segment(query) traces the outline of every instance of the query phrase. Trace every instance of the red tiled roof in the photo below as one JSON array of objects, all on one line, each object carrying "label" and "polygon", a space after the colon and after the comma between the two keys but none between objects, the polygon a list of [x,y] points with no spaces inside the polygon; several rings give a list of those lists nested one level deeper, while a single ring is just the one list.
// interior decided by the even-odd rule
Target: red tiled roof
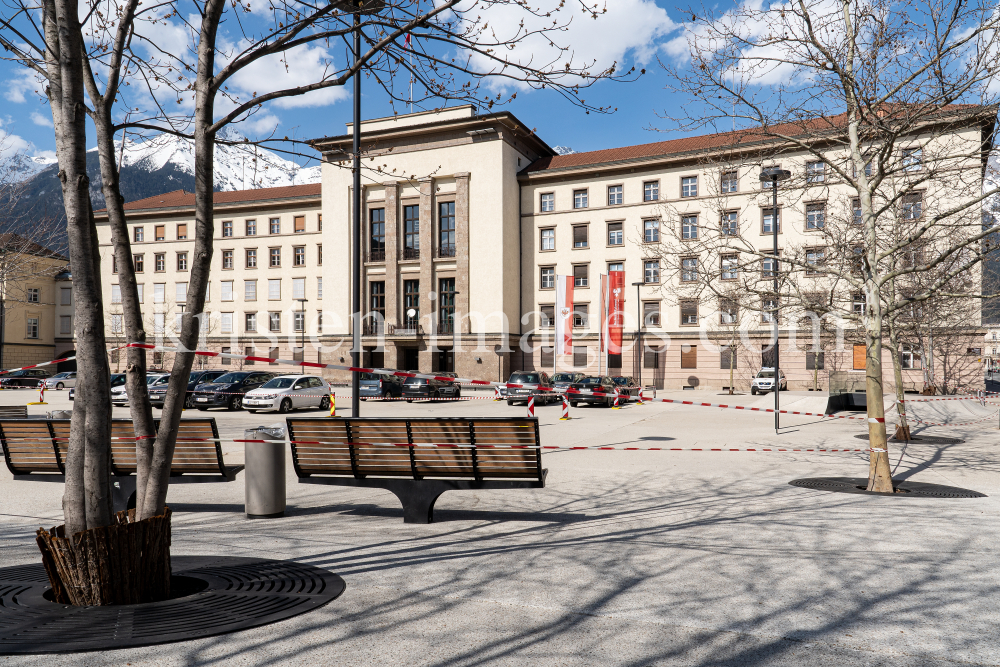
[{"label": "red tiled roof", "polygon": [[[321,193],[321,184],[309,184],[304,185],[221,192],[214,192],[214,204],[228,204],[303,197],[319,197]],[[195,204],[195,194],[180,189],[166,193],[124,204],[125,210],[145,210],[165,208],[193,208]]]},{"label": "red tiled roof", "polygon": [[[655,158],[727,147],[734,149],[777,139],[774,135],[801,136],[806,134],[843,129],[847,117],[845,112],[836,116],[812,118],[770,126],[766,130],[758,127],[741,130],[682,138],[653,143],[542,158],[525,168],[526,173],[612,163],[645,158]],[[987,109],[979,105],[949,105],[943,112],[972,108]],[[963,118],[969,118],[969,114],[964,114]]]}]

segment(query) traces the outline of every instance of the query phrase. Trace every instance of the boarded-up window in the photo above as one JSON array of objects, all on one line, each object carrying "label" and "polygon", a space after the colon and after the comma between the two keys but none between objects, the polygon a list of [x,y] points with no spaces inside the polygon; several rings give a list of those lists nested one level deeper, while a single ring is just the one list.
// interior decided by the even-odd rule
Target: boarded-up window
[{"label": "boarded-up window", "polygon": [[646,349],[643,354],[643,367],[649,369],[654,369],[658,368],[658,358],[661,353],[660,350],[654,349]]},{"label": "boarded-up window", "polygon": [[305,216],[294,216],[294,232],[306,232],[305,220]]},{"label": "boarded-up window", "polygon": [[697,369],[697,347],[694,345],[681,345],[681,369]]},{"label": "boarded-up window", "polygon": [[853,370],[865,370],[866,366],[866,349],[864,344],[857,344],[853,346]]},{"label": "boarded-up window", "polygon": [[[279,347],[269,347],[269,359],[275,360],[278,359]],[[273,360],[271,363],[274,364]]]},{"label": "boarded-up window", "polygon": [[622,355],[618,354],[608,354],[608,369],[622,369]]},{"label": "boarded-up window", "polygon": [[721,346],[720,351],[720,368],[726,370],[738,368],[738,357],[735,350],[729,346]]},{"label": "boarded-up window", "polygon": [[573,367],[586,367],[588,364],[588,355],[586,346],[573,346]]},{"label": "boarded-up window", "polygon": [[[825,362],[825,352],[806,352],[806,370],[823,370]],[[864,362],[862,358],[862,369],[864,366]],[[863,353],[863,345],[862,348]]]}]

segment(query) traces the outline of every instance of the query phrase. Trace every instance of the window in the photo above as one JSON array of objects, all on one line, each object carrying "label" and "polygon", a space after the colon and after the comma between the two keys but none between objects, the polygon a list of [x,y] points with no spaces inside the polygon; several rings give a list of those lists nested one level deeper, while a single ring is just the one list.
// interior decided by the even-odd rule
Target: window
[{"label": "window", "polygon": [[156,225],[154,228],[154,237],[156,241],[165,241],[165,225]]},{"label": "window", "polygon": [[659,181],[648,181],[643,184],[643,200],[647,202],[652,201],[659,201]]},{"label": "window", "polygon": [[694,197],[698,196],[698,181],[697,176],[691,176],[681,178],[681,197]]},{"label": "window", "polygon": [[573,346],[573,367],[583,368],[588,366],[588,348],[585,346]]},{"label": "window", "polygon": [[694,240],[698,239],[698,215],[682,216],[682,240]]},{"label": "window", "polygon": [[825,203],[815,203],[806,205],[806,230],[820,230],[824,228],[825,224],[825,219],[826,207]]},{"label": "window", "polygon": [[233,237],[233,221],[222,221],[222,237],[226,238]]},{"label": "window", "polygon": [[585,188],[584,190],[575,190],[573,193],[573,208],[576,209],[588,208],[588,192]]},{"label": "window", "polygon": [[682,300],[680,303],[680,321],[681,325],[698,325],[698,304],[697,300]]},{"label": "window", "polygon": [[725,236],[738,236],[739,232],[738,211],[728,211],[721,214],[721,233]]},{"label": "window", "polygon": [[27,301],[31,303],[40,303],[40,288],[27,288]]},{"label": "window", "polygon": [[221,301],[234,301],[233,288],[233,281],[221,281]]},{"label": "window", "polygon": [[66,306],[72,305],[72,287],[60,287],[61,305]]},{"label": "window", "polygon": [[574,248],[584,248],[588,247],[588,225],[578,225],[573,227],[573,238]]},{"label": "window", "polygon": [[775,256],[762,258],[761,263],[762,278],[773,278],[776,276],[777,264]]},{"label": "window", "polygon": [[555,229],[550,228],[540,230],[540,251],[550,251],[555,250]]},{"label": "window", "polygon": [[914,370],[922,368],[922,359],[919,348],[911,345],[903,344],[900,350],[900,354],[901,368],[905,370]]},{"label": "window", "polygon": [[817,275],[822,273],[821,268],[825,260],[825,248],[806,248],[806,262],[807,264],[806,275]]},{"label": "window", "polygon": [[404,280],[404,318],[405,328],[410,329],[416,329],[419,321],[419,280]]},{"label": "window", "polygon": [[660,301],[653,301],[651,302],[643,302],[643,322],[646,327],[660,327]]},{"label": "window", "polygon": [[719,303],[720,324],[727,325],[735,325],[738,321],[738,306],[736,300],[729,298],[720,298]]},{"label": "window", "polygon": [[133,257],[133,263],[135,273],[140,273],[144,272],[144,254],[134,254]]},{"label": "window", "polygon": [[619,222],[612,223],[608,223],[608,246],[620,246],[624,244],[623,233],[623,223]]},{"label": "window", "polygon": [[[245,313],[245,325],[244,330],[249,333],[255,333],[257,330],[257,320],[256,313]],[[252,356],[252,352],[247,351],[247,356]]]},{"label": "window", "polygon": [[555,306],[551,303],[546,305],[540,305],[540,327],[550,327],[554,326],[555,318]]},{"label": "window", "polygon": [[859,198],[854,198],[851,203],[852,209],[852,223],[857,225],[861,225],[863,221],[862,210],[861,203]]},{"label": "window", "polygon": [[60,318],[60,335],[72,335],[72,316],[62,315]]},{"label": "window", "polygon": [[317,266],[322,266],[323,262],[323,248],[322,244],[317,244]]},{"label": "window", "polygon": [[294,216],[293,221],[293,233],[301,233],[306,231],[305,216]]},{"label": "window", "polygon": [[698,264],[698,258],[683,258],[681,261],[681,282],[693,282],[697,281],[699,277]]},{"label": "window", "polygon": [[922,216],[922,193],[911,193],[907,194],[902,197],[901,208],[902,216],[903,220],[911,221],[920,219]]},{"label": "window", "polygon": [[624,271],[624,266],[623,262],[612,262],[608,264],[608,272],[615,271]]},{"label": "window", "polygon": [[323,281],[322,277],[317,277],[317,299],[323,299]]},{"label": "window", "polygon": [[650,260],[644,262],[644,283],[649,284],[658,284],[660,281],[660,267],[659,260]]},{"label": "window", "polygon": [[455,206],[455,202],[440,202],[438,208],[438,223],[439,227],[438,248],[438,257],[454,257],[456,254],[456,229]]},{"label": "window", "polygon": [[292,278],[292,298],[296,300],[305,298],[305,278]]},{"label": "window", "polygon": [[165,254],[154,254],[154,270],[157,272],[165,272]]},{"label": "window", "polygon": [[623,186],[618,185],[608,187],[608,206],[619,205],[623,203]]},{"label": "window", "polygon": [[[255,356],[255,348],[249,346],[244,348],[244,355],[249,357],[251,356]],[[247,359],[244,363],[244,365],[254,365],[256,362],[251,359]],[[254,316],[254,323],[256,318]],[[255,327],[253,331],[256,331]],[[251,331],[248,328],[247,331]]]},{"label": "window", "polygon": [[255,301],[257,297],[257,280],[244,280],[244,301]]},{"label": "window", "polygon": [[369,283],[369,288],[370,302],[369,306],[372,313],[377,313],[379,317],[375,320],[379,323],[384,322],[385,316],[385,281],[374,281]]},{"label": "window", "polygon": [[660,220],[645,220],[643,224],[644,242],[647,243],[659,243],[660,239]]},{"label": "window", "polygon": [[[111,287],[111,304],[121,304],[122,302],[121,292],[120,285],[114,283]],[[29,302],[30,300],[30,291],[29,293]]]},{"label": "window", "polygon": [[773,208],[762,209],[762,234],[773,234],[777,225],[778,233],[780,233],[780,218],[776,221],[775,212]]},{"label": "window", "polygon": [[111,314],[111,332],[114,334],[121,334],[123,331],[123,322],[122,315],[118,314]]},{"label": "window", "polygon": [[177,228],[177,237],[176,235],[177,240],[183,240],[187,239],[187,224],[178,224],[176,230]]},{"label": "window", "polygon": [[137,226],[133,228],[133,242],[140,243],[144,241],[144,228],[141,226]]},{"label": "window", "polygon": [[553,289],[555,281],[555,271],[553,267],[540,267],[540,289]]},{"label": "window", "polygon": [[573,328],[582,328],[588,326],[589,316],[589,304],[573,304]]},{"label": "window", "polygon": [[186,282],[179,282],[175,284],[175,299],[176,303],[180,304],[186,302],[187,289],[188,283]]},{"label": "window", "polygon": [[154,303],[165,303],[165,283],[154,283]]},{"label": "window", "polygon": [[807,183],[821,183],[825,182],[826,166],[825,162],[819,161],[815,161],[806,163],[806,179]]},{"label": "window", "polygon": [[588,277],[589,271],[589,265],[583,264],[585,265],[573,265],[574,287],[579,287],[581,288],[590,286]]},{"label": "window", "polygon": [[369,251],[369,261],[376,262],[380,262],[385,261],[385,212],[384,208],[378,208],[369,210],[369,228],[370,232]]},{"label": "window", "polygon": [[245,254],[245,260],[246,268],[257,268],[257,249],[246,249]]},{"label": "window", "polygon": [[[305,313],[301,311],[293,311],[293,332],[303,332],[305,328]],[[298,360],[301,360],[301,352],[296,354],[299,354]]]},{"label": "window", "polygon": [[306,255],[304,246],[293,247],[293,266],[305,266],[306,262]]},{"label": "window", "polygon": [[540,195],[540,208],[541,212],[550,212],[554,211],[554,199],[555,201],[554,193],[544,193]]},{"label": "window", "polygon": [[269,267],[276,268],[281,266],[281,248],[269,248]]},{"label": "window", "polygon": [[269,327],[269,331],[274,332],[280,332],[280,320],[281,322],[280,312],[275,312],[273,311],[268,313]]},{"label": "window", "polygon": [[438,301],[438,330],[442,333],[449,333],[454,331],[455,320],[455,299],[456,283],[455,278],[443,278],[439,280]]},{"label": "window", "polygon": [[738,256],[734,254],[729,255],[721,255],[721,267],[720,278],[723,280],[736,280],[738,277]]},{"label": "window", "polygon": [[823,370],[825,366],[825,352],[806,352],[806,370]]},{"label": "window", "polygon": [[[318,309],[316,317],[316,329],[318,333],[323,334],[323,311]],[[317,363],[322,363],[321,356],[321,351],[317,350]]]},{"label": "window", "polygon": [[902,165],[904,170],[908,172],[919,171],[922,167],[922,148],[902,149]]},{"label": "window", "polygon": [[245,236],[255,236],[257,233],[256,220],[245,220]]},{"label": "window", "polygon": [[854,292],[852,295],[852,312],[857,315],[863,315],[865,310],[866,302],[865,296],[863,292]]},{"label": "window", "polygon": [[722,172],[720,180],[720,191],[724,194],[738,192],[738,173],[735,171],[725,171],[727,172]]},{"label": "window", "polygon": [[404,250],[403,259],[419,259],[419,205],[408,205],[403,207],[404,215]]},{"label": "window", "polygon": [[318,225],[318,231],[322,231],[323,229],[323,222],[322,215],[321,213],[317,215]]},{"label": "window", "polygon": [[693,345],[687,345],[685,344],[681,346],[681,363],[680,367],[683,369],[697,369],[697,347]]},{"label": "window", "polygon": [[177,271],[187,271],[188,267],[188,252],[178,252],[176,256],[176,263]]},{"label": "window", "polygon": [[738,367],[738,356],[735,349],[727,345],[722,345],[720,348],[720,369],[729,370],[736,370]]},{"label": "window", "polygon": [[114,254],[111,255],[112,263],[112,273],[118,273],[117,260],[117,256]]},{"label": "window", "polygon": [[222,268],[225,270],[232,270],[234,267],[233,254],[233,250],[222,250]]},{"label": "window", "polygon": [[762,306],[761,319],[762,323],[773,323],[777,321],[778,317],[778,300],[774,297],[764,297],[762,300]]},{"label": "window", "polygon": [[268,300],[281,300],[281,279],[268,279]]}]

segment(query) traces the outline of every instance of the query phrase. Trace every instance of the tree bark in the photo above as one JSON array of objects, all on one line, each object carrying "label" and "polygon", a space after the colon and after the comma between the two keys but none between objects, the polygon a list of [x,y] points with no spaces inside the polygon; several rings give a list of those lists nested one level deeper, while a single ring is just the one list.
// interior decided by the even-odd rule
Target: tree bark
[{"label": "tree bark", "polygon": [[[203,311],[213,247],[214,223],[214,133],[212,129],[214,118],[214,79],[217,31],[225,5],[223,0],[209,0],[205,6],[199,35],[197,72],[195,86],[195,241],[186,308],[183,318],[179,347],[183,350],[196,350],[199,336],[200,315]],[[140,520],[161,514],[165,507],[172,459],[176,444],[177,431],[195,353],[182,351],[175,356],[153,453],[146,492],[139,512]]]},{"label": "tree bark", "polygon": [[896,400],[896,411],[899,418],[899,424],[893,439],[908,441],[911,439],[910,432],[905,411],[905,395],[903,383],[898,334],[895,326],[890,325],[890,334],[891,356],[893,365]]}]

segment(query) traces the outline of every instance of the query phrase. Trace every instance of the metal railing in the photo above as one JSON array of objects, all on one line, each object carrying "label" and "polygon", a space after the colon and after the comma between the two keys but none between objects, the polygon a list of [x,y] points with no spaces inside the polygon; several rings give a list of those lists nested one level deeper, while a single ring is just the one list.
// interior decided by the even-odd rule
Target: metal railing
[{"label": "metal railing", "polygon": [[420,255],[419,248],[415,248],[403,247],[401,254],[401,258],[404,260],[414,260],[419,259]]},{"label": "metal railing", "polygon": [[445,246],[441,246],[438,248],[438,252],[437,256],[441,258],[456,257],[456,247],[453,245],[447,245]]},{"label": "metal railing", "polygon": [[368,253],[366,261],[369,262],[385,262],[385,250],[383,249],[381,250],[373,250]]}]

